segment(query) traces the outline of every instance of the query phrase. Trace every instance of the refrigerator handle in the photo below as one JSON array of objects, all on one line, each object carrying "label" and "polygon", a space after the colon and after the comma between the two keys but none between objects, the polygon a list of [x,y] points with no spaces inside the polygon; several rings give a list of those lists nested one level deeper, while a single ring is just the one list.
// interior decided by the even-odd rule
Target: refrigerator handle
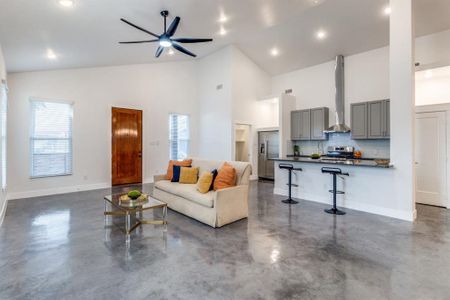
[{"label": "refrigerator handle", "polygon": [[268,148],[269,142],[267,139],[265,142],[265,158],[267,161],[268,157]]}]

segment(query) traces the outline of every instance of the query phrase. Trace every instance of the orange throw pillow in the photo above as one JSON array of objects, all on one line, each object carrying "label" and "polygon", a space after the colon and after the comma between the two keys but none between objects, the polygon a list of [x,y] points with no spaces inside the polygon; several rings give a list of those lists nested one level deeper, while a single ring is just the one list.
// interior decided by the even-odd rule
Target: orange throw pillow
[{"label": "orange throw pillow", "polygon": [[225,162],[221,169],[218,172],[218,174],[214,181],[214,191],[235,186],[236,184],[236,179],[237,177],[235,168],[232,167],[229,163]]},{"label": "orange throw pillow", "polygon": [[182,167],[190,167],[192,163],[192,159],[187,159],[182,161],[170,160],[169,163],[166,175],[166,180],[172,180],[173,174],[173,167],[174,165]]}]

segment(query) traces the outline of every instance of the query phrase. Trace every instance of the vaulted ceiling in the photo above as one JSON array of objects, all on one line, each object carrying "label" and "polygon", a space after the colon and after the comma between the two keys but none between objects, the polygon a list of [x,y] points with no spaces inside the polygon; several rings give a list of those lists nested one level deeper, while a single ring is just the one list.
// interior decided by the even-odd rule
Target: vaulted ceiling
[{"label": "vaulted ceiling", "polygon": [[[0,39],[9,72],[14,72],[53,69],[188,60],[193,58],[177,53],[170,56],[167,50],[158,60],[154,56],[156,44],[118,45],[118,41],[152,38],[118,20],[123,17],[153,32],[160,33],[163,29],[160,11],[166,9],[170,11],[170,21],[175,15],[182,18],[176,37],[213,37],[215,42],[202,44],[184,44],[187,48],[202,57],[230,44],[234,44],[270,74],[274,75],[328,61],[338,54],[349,55],[388,45],[389,35],[389,18],[383,12],[389,0],[191,0],[74,0],[74,6],[70,8],[62,7],[57,0],[1,0],[0,5]],[[416,32],[418,36],[450,29],[450,0],[415,0]],[[326,38],[321,41],[315,36],[319,30],[326,32]],[[46,54],[51,48],[57,59],[49,59]],[[272,56],[271,52],[276,47],[279,56]]]}]

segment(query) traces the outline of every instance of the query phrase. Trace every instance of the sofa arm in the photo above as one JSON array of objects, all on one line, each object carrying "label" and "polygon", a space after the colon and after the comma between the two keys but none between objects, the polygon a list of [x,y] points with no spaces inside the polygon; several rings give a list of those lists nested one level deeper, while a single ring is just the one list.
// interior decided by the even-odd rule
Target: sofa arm
[{"label": "sofa arm", "polygon": [[160,175],[154,175],[154,183],[158,181],[165,180],[166,178],[165,179],[166,175],[164,174]]},{"label": "sofa arm", "polygon": [[216,227],[220,227],[243,218],[248,217],[248,185],[240,185],[233,187],[227,188],[216,191],[214,198],[214,207],[216,211]]}]

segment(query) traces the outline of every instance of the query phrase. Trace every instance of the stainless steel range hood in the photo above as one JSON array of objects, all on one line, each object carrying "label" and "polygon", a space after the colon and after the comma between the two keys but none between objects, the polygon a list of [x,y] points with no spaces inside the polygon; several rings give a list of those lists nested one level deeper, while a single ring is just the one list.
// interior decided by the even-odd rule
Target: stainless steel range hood
[{"label": "stainless steel range hood", "polygon": [[344,69],[344,56],[340,55],[336,57],[335,78],[336,92],[335,101],[336,109],[335,116],[336,120],[335,124],[323,132],[327,133],[345,133],[350,132],[350,128],[345,123],[345,84],[344,80],[345,76]]}]

